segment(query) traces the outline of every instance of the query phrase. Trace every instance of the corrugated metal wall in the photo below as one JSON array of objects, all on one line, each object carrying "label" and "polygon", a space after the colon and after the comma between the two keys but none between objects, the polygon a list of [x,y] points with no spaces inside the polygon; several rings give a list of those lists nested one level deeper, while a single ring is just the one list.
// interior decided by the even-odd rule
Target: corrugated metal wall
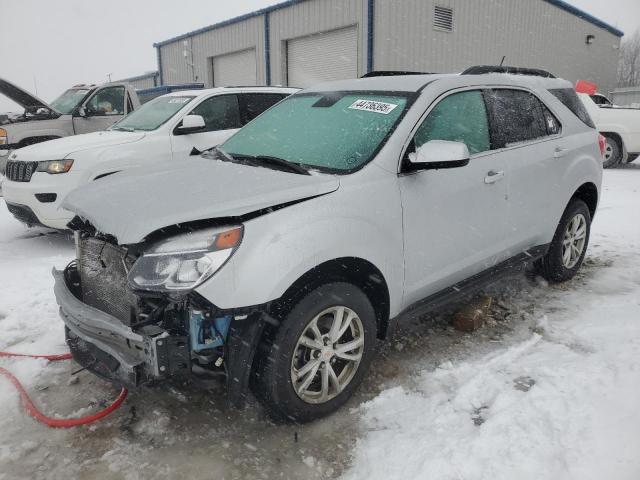
[{"label": "corrugated metal wall", "polygon": [[149,77],[133,80],[128,81],[128,83],[135,87],[133,88],[140,89],[151,88],[155,86],[154,81],[155,77],[151,76]]},{"label": "corrugated metal wall", "polygon": [[[508,65],[544,68],[572,81],[582,79],[594,81],[606,93],[615,83],[620,38],[547,2],[526,0],[375,0],[375,25],[374,70],[411,70],[441,72],[459,71],[471,65],[484,64],[499,64],[504,54]],[[450,33],[433,30],[433,13],[435,4],[454,8],[454,31]],[[586,45],[586,34],[592,34],[596,37],[592,45]]]},{"label": "corrugated metal wall", "polygon": [[[184,47],[183,39],[160,47],[162,58],[162,78],[164,84],[195,82],[203,82],[208,87],[213,86],[211,71],[211,58],[220,55],[255,48],[257,65],[257,78],[258,84],[265,84],[264,31],[264,16],[257,16],[240,22],[222,27],[214,30],[198,34],[188,39],[188,46]],[[193,55],[193,71],[189,64],[191,60],[191,51]],[[185,60],[183,51],[188,49],[188,56]]]},{"label": "corrugated metal wall", "polygon": [[[506,64],[549,69],[558,75],[573,81],[583,79],[595,82],[604,93],[614,88],[620,40],[617,36],[547,2],[540,0],[374,0],[374,46],[373,69],[378,70],[410,70],[444,72],[459,71],[471,65],[484,64],[498,64],[506,54]],[[271,84],[286,84],[286,50],[287,40],[355,25],[358,31],[357,71],[360,76],[367,71],[367,0],[308,0],[269,12],[270,36]],[[194,72],[188,65],[183,54],[183,39],[161,46],[163,82],[167,84],[200,81],[211,87],[211,56],[256,48],[257,74],[258,85],[266,82],[264,14],[188,37],[189,48],[194,54]],[[450,33],[433,30],[433,11],[436,4],[454,9],[454,31]],[[588,34],[596,35],[593,44],[588,46],[585,41]]]},{"label": "corrugated metal wall", "polygon": [[157,78],[158,75],[154,73],[154,74],[145,75],[141,75],[137,77],[133,77],[120,80],[117,82],[126,82],[133,86],[134,88],[138,89],[142,89],[151,88],[157,85],[155,82],[160,82]]}]

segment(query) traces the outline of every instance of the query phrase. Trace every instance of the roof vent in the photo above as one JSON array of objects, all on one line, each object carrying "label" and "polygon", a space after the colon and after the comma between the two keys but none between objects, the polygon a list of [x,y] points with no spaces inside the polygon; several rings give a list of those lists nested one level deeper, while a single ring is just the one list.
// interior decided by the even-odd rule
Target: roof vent
[{"label": "roof vent", "polygon": [[453,9],[451,8],[439,6],[436,5],[434,8],[434,29],[440,31],[453,32]]}]

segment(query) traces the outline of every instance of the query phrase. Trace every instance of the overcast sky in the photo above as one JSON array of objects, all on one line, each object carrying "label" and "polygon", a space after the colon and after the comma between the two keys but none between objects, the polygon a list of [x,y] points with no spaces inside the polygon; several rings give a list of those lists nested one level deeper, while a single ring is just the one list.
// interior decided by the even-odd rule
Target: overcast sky
[{"label": "overcast sky", "polygon": [[[243,0],[231,2],[226,0],[182,0],[178,2],[162,0],[55,0],[0,0],[0,76],[37,95],[46,101],[50,101],[71,85],[78,83],[104,83],[110,74],[114,80],[156,69],[156,54],[152,44],[180,34],[279,2],[272,0]],[[617,27],[629,34],[640,27],[640,0],[569,0],[572,4]],[[15,105],[0,95],[0,111],[16,110]]]}]

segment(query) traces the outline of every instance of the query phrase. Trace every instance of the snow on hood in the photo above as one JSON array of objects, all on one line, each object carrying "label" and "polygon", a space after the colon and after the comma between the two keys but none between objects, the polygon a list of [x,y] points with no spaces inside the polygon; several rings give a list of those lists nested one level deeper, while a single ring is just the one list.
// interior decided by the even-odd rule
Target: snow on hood
[{"label": "snow on hood", "polygon": [[45,102],[35,96],[15,85],[1,78],[0,79],[0,93],[12,100],[24,108],[46,108],[54,112],[56,111]]},{"label": "snow on hood", "polygon": [[36,144],[20,149],[16,152],[15,160],[33,161],[63,159],[75,153],[89,149],[106,147],[119,145],[138,141],[144,138],[146,134],[142,132],[103,131],[66,137]]},{"label": "snow on hood", "polygon": [[192,221],[239,216],[262,209],[335,191],[339,186],[338,177],[328,175],[303,175],[197,157],[153,168],[139,168],[116,174],[78,188],[65,198],[62,207],[75,213],[92,224],[98,231],[114,236],[120,244],[140,243],[149,234],[164,227]]}]

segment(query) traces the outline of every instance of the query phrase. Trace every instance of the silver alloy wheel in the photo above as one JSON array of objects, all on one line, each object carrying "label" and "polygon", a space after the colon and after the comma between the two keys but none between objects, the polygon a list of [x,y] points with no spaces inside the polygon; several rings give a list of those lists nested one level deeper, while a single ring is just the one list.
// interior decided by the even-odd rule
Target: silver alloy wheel
[{"label": "silver alloy wheel", "polygon": [[613,148],[610,143],[610,142],[609,138],[608,140],[607,138],[605,146],[604,159],[605,161],[609,161],[613,155]]},{"label": "silver alloy wheel", "polygon": [[562,246],[562,257],[563,265],[568,269],[573,269],[581,257],[585,247],[587,230],[587,223],[583,214],[578,213],[568,223],[564,234]]},{"label": "silver alloy wheel", "polygon": [[364,350],[364,331],[362,322],[356,313],[346,306],[334,306],[319,313],[308,323],[297,342],[291,364],[291,382],[298,396],[307,403],[316,404],[324,403],[334,398],[342,392],[351,381],[357,372]]}]

